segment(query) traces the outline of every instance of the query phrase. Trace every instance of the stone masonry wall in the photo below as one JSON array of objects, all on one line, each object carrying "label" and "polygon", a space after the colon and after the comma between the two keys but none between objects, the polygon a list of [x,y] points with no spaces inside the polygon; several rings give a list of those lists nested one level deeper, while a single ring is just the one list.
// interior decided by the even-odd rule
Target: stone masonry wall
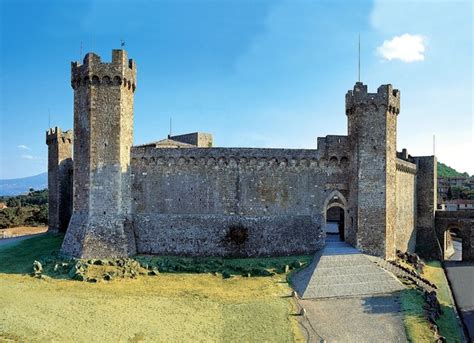
[{"label": "stone masonry wall", "polygon": [[435,214],[437,206],[437,159],[433,156],[425,156],[421,157],[414,157],[417,168],[416,188],[417,198],[417,220],[416,224],[417,228],[416,247],[417,253],[426,258],[440,258],[441,253],[439,244],[436,239],[435,228]]},{"label": "stone masonry wall", "polygon": [[65,255],[88,258],[126,256],[135,253],[135,245],[130,216],[131,193],[130,188],[130,151],[133,140],[133,98],[136,85],[136,67],[133,60],[128,60],[125,50],[113,50],[111,63],[103,63],[100,57],[92,53],[87,54],[82,65],[74,61],[71,67],[71,84],[74,90],[74,132],[75,136],[74,153],[75,158],[74,169],[74,210],[61,251]]},{"label": "stone masonry wall", "polygon": [[413,252],[415,251],[416,238],[416,165],[409,162],[397,159],[396,188],[396,220],[395,231],[396,249],[406,252],[406,251]]},{"label": "stone masonry wall", "polygon": [[388,259],[395,258],[395,227],[396,205],[396,130],[397,116],[400,110],[400,93],[389,85],[383,85],[378,88],[376,93],[369,93],[366,86],[359,81],[346,95],[346,112],[348,119],[348,130],[351,170],[350,183],[349,214],[350,220],[354,223],[357,234],[355,245],[366,253],[382,256]]},{"label": "stone masonry wall", "polygon": [[[342,157],[347,158],[347,149],[339,149],[337,154],[326,146],[322,149],[312,150],[221,148],[200,149],[196,148],[169,149],[165,148],[136,147],[132,149],[132,186],[134,225],[138,253],[237,256],[261,256],[312,253],[323,245],[322,228],[324,224],[323,205],[331,191],[336,189],[347,195],[347,164]],[[247,238],[236,244],[231,237],[238,232]],[[343,147],[346,138],[342,137],[338,140]]]},{"label": "stone masonry wall", "polygon": [[48,205],[49,215],[48,224],[49,222],[49,230],[53,232],[65,232],[67,228],[72,212],[72,196],[73,192],[72,185],[72,170],[73,166],[72,157],[72,143],[73,137],[71,131],[62,132],[59,127],[49,129],[46,133],[46,142],[48,146],[48,181],[49,201]]}]

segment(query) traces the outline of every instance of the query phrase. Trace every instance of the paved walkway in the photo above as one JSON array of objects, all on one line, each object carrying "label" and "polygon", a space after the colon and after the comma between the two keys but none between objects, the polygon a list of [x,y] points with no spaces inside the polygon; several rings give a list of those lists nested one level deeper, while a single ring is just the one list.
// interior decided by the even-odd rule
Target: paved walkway
[{"label": "paved walkway", "polygon": [[302,299],[314,299],[363,295],[384,294],[404,289],[404,287],[394,276],[378,266],[374,263],[365,255],[345,242],[341,242],[329,236],[325,248],[316,255],[310,266],[297,274],[292,279],[295,289]]},{"label": "paved walkway", "polygon": [[365,255],[349,245],[334,238],[328,237],[326,247],[316,255],[311,265],[298,273],[291,279],[296,290],[302,299],[297,302],[306,309],[306,317],[300,317],[300,321],[309,342],[318,342],[323,339],[328,342],[407,342],[398,293],[404,287],[393,275],[380,268]]}]

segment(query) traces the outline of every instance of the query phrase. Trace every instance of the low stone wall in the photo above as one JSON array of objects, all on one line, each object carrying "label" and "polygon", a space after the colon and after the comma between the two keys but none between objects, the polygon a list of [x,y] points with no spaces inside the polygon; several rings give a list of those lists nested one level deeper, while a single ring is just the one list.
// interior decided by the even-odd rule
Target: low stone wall
[{"label": "low stone wall", "polygon": [[141,214],[134,216],[135,236],[138,254],[145,254],[203,256],[242,257],[267,256],[279,256],[303,254],[312,254],[324,246],[324,235],[322,229],[322,216],[296,215],[272,216],[205,215],[194,214],[190,215],[172,214]]}]

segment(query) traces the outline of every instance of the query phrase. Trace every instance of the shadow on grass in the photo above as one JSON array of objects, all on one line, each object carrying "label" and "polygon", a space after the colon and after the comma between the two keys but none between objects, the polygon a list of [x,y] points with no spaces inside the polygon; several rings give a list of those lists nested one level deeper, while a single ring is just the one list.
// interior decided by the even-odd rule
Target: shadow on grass
[{"label": "shadow on grass", "polygon": [[47,257],[55,257],[59,251],[64,237],[64,234],[47,234],[36,237],[31,237],[11,246],[0,249],[0,273],[11,274],[30,274],[33,270],[33,262],[36,260]]},{"label": "shadow on grass", "polygon": [[[283,274],[288,271],[298,269],[308,264],[311,260],[311,255],[259,258],[236,258],[202,257],[158,256],[139,255],[126,259],[97,260],[93,259],[82,260],[58,258],[58,254],[64,235],[45,234],[41,236],[29,238],[14,245],[0,250],[0,273],[13,274],[31,274],[33,270],[33,263],[36,259],[41,262],[43,268],[42,275],[57,279],[74,278],[74,267],[76,263],[82,264],[84,277],[79,279],[96,281],[106,277],[123,277],[141,274],[157,275],[157,273],[207,273],[220,274],[225,278],[229,278],[234,275],[253,277],[257,276],[264,277],[272,276],[276,274]],[[283,279],[277,282],[286,283]]]}]

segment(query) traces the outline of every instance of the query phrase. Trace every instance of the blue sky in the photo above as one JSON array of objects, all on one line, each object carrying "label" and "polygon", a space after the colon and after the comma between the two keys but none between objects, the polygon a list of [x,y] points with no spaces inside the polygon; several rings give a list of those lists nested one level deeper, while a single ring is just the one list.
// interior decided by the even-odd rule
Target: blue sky
[{"label": "blue sky", "polygon": [[70,61],[81,59],[80,48],[82,42],[83,54],[92,50],[109,62],[112,48],[119,48],[121,39],[125,40],[129,55],[138,64],[138,86],[135,95],[135,120],[134,143],[138,144],[163,138],[169,132],[169,118],[173,117],[173,134],[200,131],[213,133],[216,146],[231,146],[316,148],[316,137],[331,134],[346,134],[344,95],[357,79],[357,36],[361,34],[361,79],[374,92],[380,84],[391,83],[401,91],[401,111],[398,122],[398,151],[406,147],[412,155],[432,155],[432,136],[436,134],[436,153],[440,160],[460,170],[474,174],[473,139],[473,6],[471,1],[243,1],[17,1],[2,0],[1,4],[0,105],[0,178],[24,177],[46,171],[47,148],[44,137],[50,111],[51,125],[72,129],[73,94],[70,84]]}]

